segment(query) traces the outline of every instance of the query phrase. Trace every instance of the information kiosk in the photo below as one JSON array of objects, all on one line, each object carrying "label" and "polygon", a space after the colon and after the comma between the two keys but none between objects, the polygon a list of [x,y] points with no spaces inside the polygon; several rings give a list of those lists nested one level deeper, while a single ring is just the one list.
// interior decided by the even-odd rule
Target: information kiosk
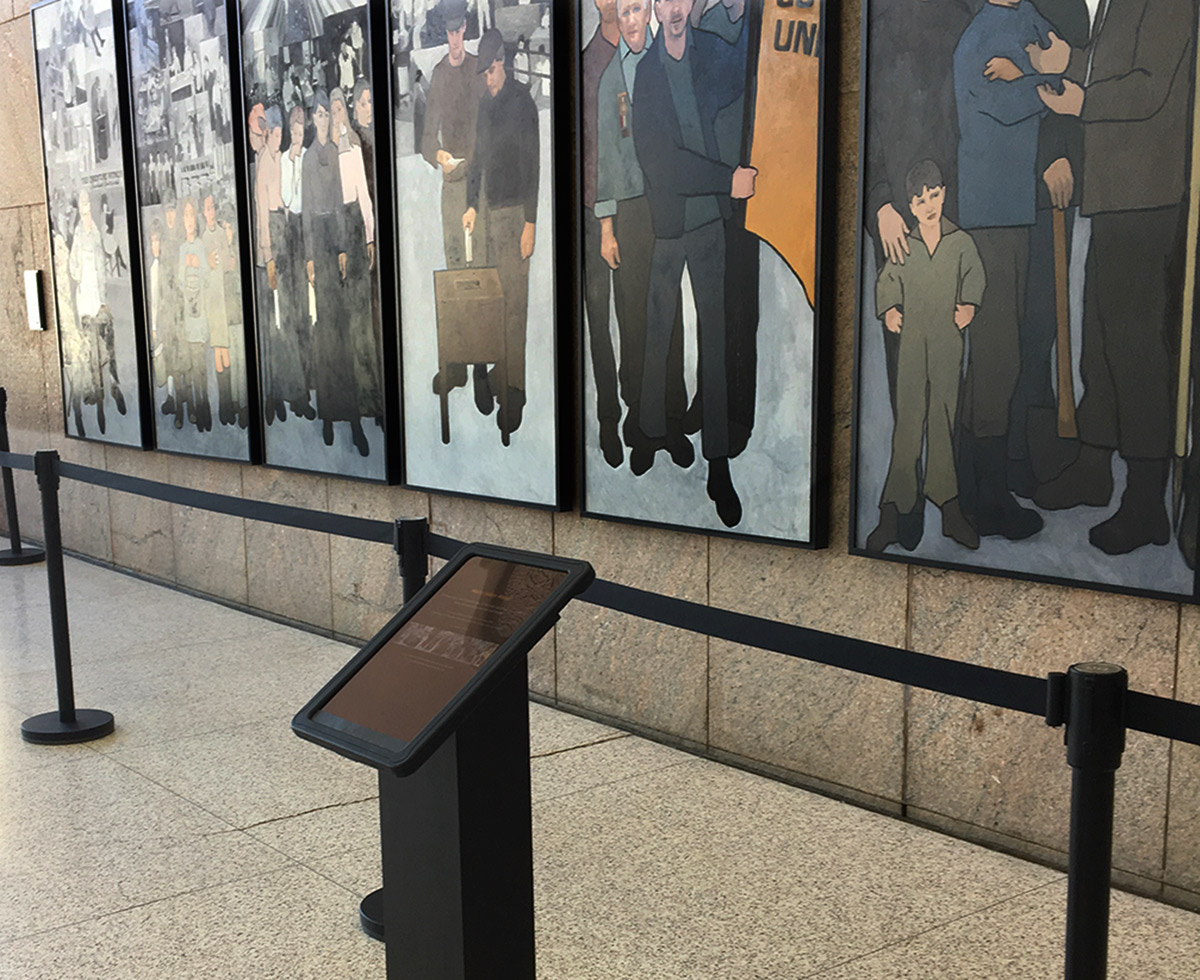
[{"label": "information kiosk", "polygon": [[552,626],[564,606],[591,583],[595,573],[586,562],[477,544],[464,547],[292,720],[296,734],[379,770],[383,883],[383,916],[388,980],[533,979],[535,974],[527,677],[527,653]]}]

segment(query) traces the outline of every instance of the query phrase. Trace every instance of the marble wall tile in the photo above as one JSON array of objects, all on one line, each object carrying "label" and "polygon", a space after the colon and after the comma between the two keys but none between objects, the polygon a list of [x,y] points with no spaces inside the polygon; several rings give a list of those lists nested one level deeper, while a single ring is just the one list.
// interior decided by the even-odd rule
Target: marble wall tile
[{"label": "marble wall tile", "polygon": [[[707,742],[707,636],[663,626],[581,602],[574,602],[566,609],[557,629],[557,699],[703,745]],[[707,599],[708,539],[701,535],[618,524],[559,513],[555,518],[555,553],[590,561],[599,578],[704,603]]]},{"label": "marble wall tile", "polygon": [[[904,689],[898,684],[767,651],[713,641],[710,658],[710,736],[712,747],[890,801],[900,801],[903,766]],[[827,632],[899,647],[904,647],[908,573],[905,566],[846,556],[845,545],[846,434],[835,440],[831,548],[811,551],[716,538],[711,541],[710,604]]]},{"label": "marble wall tile", "polygon": [[[430,527],[433,533],[444,535],[466,543],[482,542],[545,553],[554,553],[554,516],[550,511],[450,496],[431,494],[429,498]],[[529,689],[553,698],[555,687],[556,628],[536,645],[529,655]],[[431,559],[431,574],[441,567],[442,561]]]},{"label": "marble wall tile", "polygon": [[0,88],[0,132],[5,134],[5,157],[4,180],[0,182],[0,209],[45,202],[45,186],[31,25],[28,18],[17,18],[0,25],[0,76],[5,82]]},{"label": "marble wall tile", "polygon": [[[333,629],[330,562],[330,535],[322,533],[247,520],[245,530],[249,605],[260,609],[326,629]],[[259,467],[244,467],[242,471],[244,498],[326,511],[329,507],[329,478]]]},{"label": "marble wall tile", "polygon": [[[175,562],[175,579],[181,586],[235,602],[247,603],[248,589],[245,535],[245,521],[241,518],[205,510],[171,504]],[[242,496],[242,464],[180,456],[168,456],[168,479],[173,485],[236,497]]]},{"label": "marble wall tile", "polygon": [[[1172,746],[1165,881],[1200,894],[1200,746],[1175,741]],[[1200,704],[1200,608],[1188,605],[1181,608],[1177,679],[1175,696],[1178,700]]]},{"label": "marble wall tile", "polygon": [[46,405],[45,353],[53,343],[53,334],[28,330],[24,277],[25,270],[38,268],[40,259],[39,241],[30,207],[17,207],[0,211],[0,341],[4,354],[0,362],[0,384],[7,392],[7,417],[10,441],[13,451],[26,452],[47,448],[46,435],[50,424]]},{"label": "marble wall tile", "polygon": [[[912,648],[922,652],[1037,676],[1086,660],[1112,661],[1128,668],[1131,688],[1169,697],[1173,686],[1178,607],[1164,602],[955,572],[914,569],[911,605]],[[912,691],[908,717],[908,803],[1022,841],[1033,841],[1060,851],[1067,847],[1070,779],[1060,732],[1048,730],[1041,718],[923,691]],[[1169,745],[1163,740],[1131,731],[1117,782],[1114,866],[1151,879],[1162,877]]]},{"label": "marble wall tile", "polygon": [[[46,405],[44,361],[45,334],[27,330],[23,273],[26,268],[37,268],[37,247],[29,207],[15,207],[0,211],[0,351],[0,385],[7,393],[6,419],[11,451],[26,454],[48,448],[49,421]],[[19,527],[24,540],[40,540],[42,536],[40,502],[35,479],[30,472],[13,471]],[[0,547],[7,548],[7,516],[0,504],[0,526],[6,534]]]},{"label": "marble wall tile", "polygon": [[[68,550],[108,562],[113,560],[109,491],[105,488],[74,480],[63,479],[60,484],[59,496],[60,522],[64,547]],[[63,461],[101,469],[106,469],[106,453],[104,444],[66,437],[62,432],[51,432],[50,447],[58,452]]]},{"label": "marble wall tile", "polygon": [[[164,501],[110,489],[109,494],[113,560],[116,564],[169,581],[174,581],[175,569],[172,505]],[[106,467],[112,471],[159,482],[169,482],[169,456],[110,445],[105,447]]]},{"label": "marble wall tile", "polygon": [[[404,600],[397,556],[392,545],[372,543],[332,535],[330,541],[331,561],[333,630],[343,635],[364,639],[371,637],[398,611]],[[331,479],[329,483],[330,510],[335,513],[388,522],[404,517],[428,516],[429,506],[427,495],[398,488]]]}]

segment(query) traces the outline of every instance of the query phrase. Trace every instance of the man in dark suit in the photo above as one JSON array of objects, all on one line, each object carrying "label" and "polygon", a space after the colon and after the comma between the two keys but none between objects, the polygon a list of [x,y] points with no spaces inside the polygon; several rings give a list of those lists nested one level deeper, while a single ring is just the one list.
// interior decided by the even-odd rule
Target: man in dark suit
[{"label": "man in dark suit", "polygon": [[[655,238],[647,312],[647,326],[640,427],[654,448],[667,448],[669,439],[681,435],[668,431],[665,382],[672,327],[683,268],[688,268],[696,305],[702,409],[702,451],[709,464],[707,490],[723,523],[731,528],[740,523],[743,510],[730,476],[729,459],[731,453],[728,400],[725,287],[726,248],[724,223],[731,215],[731,202],[754,195],[755,169],[729,166],[721,160],[714,124],[719,111],[744,94],[744,52],[713,34],[693,31],[689,22],[694,0],[656,0],[655,12],[661,26],[658,37],[637,70],[638,110],[632,122],[637,155],[645,175],[645,193],[650,206]],[[748,32],[743,31],[741,44],[746,44]]]},{"label": "man in dark suit", "polygon": [[1056,36],[1048,48],[1030,52],[1035,72],[1064,75],[1060,91],[1048,84],[1040,88],[1042,99],[1053,112],[1082,119],[1084,135],[1082,213],[1092,218],[1092,235],[1087,259],[1081,369],[1085,391],[1077,412],[1081,448],[1078,460],[1035,494],[1035,502],[1048,509],[1108,505],[1114,490],[1110,459],[1115,448],[1128,465],[1126,487],[1116,514],[1089,530],[1092,545],[1110,555],[1125,554],[1147,544],[1167,544],[1171,528],[1164,501],[1172,434],[1172,349],[1178,329],[1179,264],[1187,187],[1195,5],[1187,0],[1105,0],[1098,9],[1087,46],[1074,49]]},{"label": "man in dark suit", "polygon": [[616,54],[619,36],[616,0],[595,0],[600,20],[595,32],[583,49],[582,56],[582,130],[583,165],[584,295],[588,326],[588,342],[595,382],[601,446],[606,462],[616,468],[625,460],[618,428],[621,416],[616,360],[609,331],[609,311],[613,275],[601,255],[601,236],[600,219],[593,213],[597,198],[598,142],[598,91],[601,77]]},{"label": "man in dark suit", "polygon": [[496,268],[504,298],[507,361],[488,375],[489,407],[492,396],[498,401],[497,421],[503,445],[509,445],[511,434],[520,426],[526,401],[525,357],[530,259],[535,249],[539,178],[539,150],[538,111],[527,87],[509,77],[502,34],[490,27],[479,41],[477,72],[485,77],[486,93],[479,104],[474,154],[470,160],[462,225],[467,234],[474,234],[477,216],[483,224],[482,261]]}]

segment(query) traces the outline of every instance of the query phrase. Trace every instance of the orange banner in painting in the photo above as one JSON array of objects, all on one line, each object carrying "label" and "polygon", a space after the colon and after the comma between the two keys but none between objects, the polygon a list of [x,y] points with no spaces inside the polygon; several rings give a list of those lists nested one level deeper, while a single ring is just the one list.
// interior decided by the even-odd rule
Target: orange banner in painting
[{"label": "orange banner in painting", "polygon": [[825,0],[812,0],[807,6],[800,0],[764,0],[750,164],[759,170],[754,196],[747,202],[746,228],[776,249],[801,281],[809,301],[813,305],[816,277],[820,71],[820,40],[818,36]]}]

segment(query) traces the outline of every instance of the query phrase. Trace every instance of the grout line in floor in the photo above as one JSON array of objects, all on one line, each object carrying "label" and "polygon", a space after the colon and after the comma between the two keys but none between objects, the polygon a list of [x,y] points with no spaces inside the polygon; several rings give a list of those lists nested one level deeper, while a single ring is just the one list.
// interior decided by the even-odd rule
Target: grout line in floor
[{"label": "grout line in floor", "polygon": [[[952,917],[890,942],[808,974],[797,980],[816,980],[833,972],[876,955],[905,945],[921,938],[940,931],[965,920],[970,919],[1009,904],[1020,901],[1036,893],[1062,884],[1067,876],[1063,875],[1050,881],[1044,882],[991,903]],[[1014,937],[1014,948],[1019,941],[1019,937]]]}]

